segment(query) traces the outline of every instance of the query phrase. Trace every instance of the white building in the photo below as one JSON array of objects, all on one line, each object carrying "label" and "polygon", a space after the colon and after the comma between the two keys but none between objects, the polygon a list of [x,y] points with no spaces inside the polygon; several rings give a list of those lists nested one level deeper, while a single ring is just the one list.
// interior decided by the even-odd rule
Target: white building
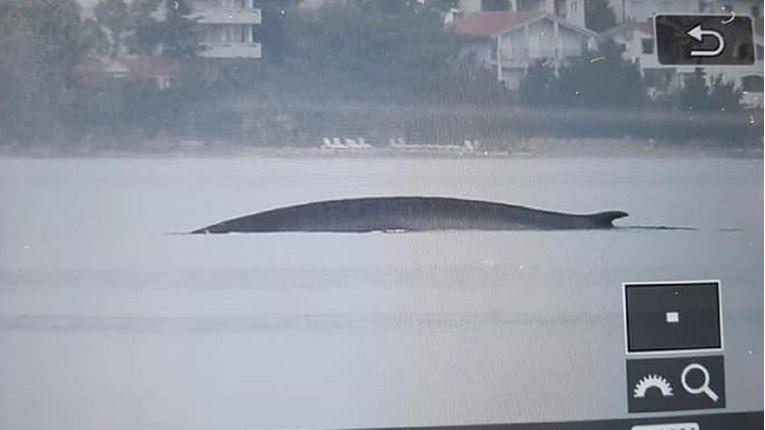
[{"label": "white building", "polygon": [[613,5],[613,1],[621,1],[621,5],[614,10],[619,9],[622,13],[621,22],[634,21],[641,22],[652,18],[657,14],[674,14],[685,13],[692,14],[701,12],[701,0],[611,0]]},{"label": "white building", "polygon": [[201,38],[201,43],[204,49],[199,55],[210,58],[247,58],[252,59],[261,58],[261,45],[256,40],[255,36],[257,27],[262,21],[260,9],[254,7],[254,0],[189,0],[192,11],[191,18],[196,20]]},{"label": "white building", "polygon": [[[191,18],[196,20],[204,49],[199,55],[210,58],[243,58],[254,59],[261,58],[261,46],[256,39],[256,27],[262,23],[261,10],[256,8],[253,0],[187,0],[192,10]],[[102,0],[76,0],[83,10],[83,16],[92,17],[94,7]],[[129,5],[133,0],[125,0]]]},{"label": "white building", "polygon": [[757,18],[762,17],[763,10],[763,0],[608,0],[616,16],[618,22],[636,21],[640,22],[652,18],[657,14],[687,13],[691,14],[700,13],[728,13],[732,11],[741,15],[747,15]]},{"label": "white building", "polygon": [[554,16],[580,27],[585,27],[585,9],[584,4],[585,0],[459,0],[458,5],[458,9],[465,15],[473,13],[486,12],[536,12],[543,13]]},{"label": "white building", "polygon": [[[666,66],[659,64],[655,51],[654,28],[652,19],[639,22],[629,21],[600,35],[600,39],[610,39],[623,46],[625,59],[638,62],[649,91],[651,97],[658,97],[678,91],[684,84],[685,79],[693,75],[696,66]],[[751,66],[714,66],[702,68],[709,81],[718,75],[722,75],[723,79],[729,82],[733,82],[737,88],[743,91],[742,100],[743,104],[748,107],[763,107],[763,18],[754,19],[755,54],[756,62]]]},{"label": "white building", "polygon": [[594,48],[596,34],[582,27],[577,26],[556,16],[544,13],[487,12],[468,14],[455,20],[449,27],[454,32],[475,38],[475,43],[466,48],[466,52],[475,55],[480,62],[496,71],[498,81],[504,83],[507,88],[514,90],[519,88],[520,81],[525,74],[528,67],[537,61],[544,60],[550,61],[554,64],[560,64],[570,58],[583,56],[589,48]]}]

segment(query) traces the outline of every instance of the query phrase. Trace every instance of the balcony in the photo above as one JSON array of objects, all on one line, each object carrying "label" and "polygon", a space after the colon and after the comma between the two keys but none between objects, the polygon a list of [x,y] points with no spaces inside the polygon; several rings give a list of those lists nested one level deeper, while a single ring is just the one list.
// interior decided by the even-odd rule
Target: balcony
[{"label": "balcony", "polygon": [[229,43],[203,43],[204,49],[199,55],[206,58],[220,58],[233,59],[237,58],[250,59],[258,59],[262,57],[261,48],[261,43],[231,42]]},{"label": "balcony", "polygon": [[218,7],[214,7],[205,5],[203,6],[195,7],[190,17],[201,24],[261,24],[262,21],[261,10],[256,8],[248,8],[236,7],[232,8]]}]

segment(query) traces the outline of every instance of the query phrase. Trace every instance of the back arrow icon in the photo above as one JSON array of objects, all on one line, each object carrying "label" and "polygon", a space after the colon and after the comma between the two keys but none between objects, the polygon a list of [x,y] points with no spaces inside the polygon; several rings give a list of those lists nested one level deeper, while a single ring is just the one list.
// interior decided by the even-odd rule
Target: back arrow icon
[{"label": "back arrow icon", "polygon": [[716,38],[718,42],[717,48],[713,50],[690,50],[690,56],[695,57],[714,57],[719,55],[724,49],[725,45],[723,36],[719,32],[711,30],[703,30],[700,23],[685,33],[700,43],[702,41],[704,36],[712,36]]}]

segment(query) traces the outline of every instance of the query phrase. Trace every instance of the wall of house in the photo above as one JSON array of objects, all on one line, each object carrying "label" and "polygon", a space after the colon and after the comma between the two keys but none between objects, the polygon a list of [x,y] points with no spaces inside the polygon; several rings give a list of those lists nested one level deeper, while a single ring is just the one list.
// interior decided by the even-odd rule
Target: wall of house
[{"label": "wall of house", "polygon": [[201,42],[205,44],[219,44],[242,43],[254,43],[253,35],[254,25],[224,24],[208,24],[203,26],[200,31],[202,38]]},{"label": "wall of house", "polygon": [[[500,58],[502,66],[501,80],[508,89],[517,90],[528,66],[539,60],[550,59],[555,62],[559,62],[569,57],[578,57],[583,56],[588,37],[558,24],[558,34],[556,38],[555,23],[550,20],[540,20],[520,29],[507,33],[499,39],[500,47]],[[497,70],[496,49],[493,47],[484,51],[491,56],[484,64]]]},{"label": "wall of house", "polygon": [[635,30],[630,32],[617,34],[612,39],[625,48],[623,55],[624,58],[631,61],[638,61],[642,67],[654,68],[659,66],[657,54],[655,54],[655,41],[652,35]]},{"label": "wall of house", "polygon": [[658,13],[698,13],[700,10],[700,4],[699,0],[624,0],[624,13],[626,20],[641,21],[651,18]]},{"label": "wall of house", "polygon": [[580,27],[585,28],[585,0],[567,0],[565,6],[567,11],[564,19],[569,22]]},{"label": "wall of house", "polygon": [[553,21],[544,19],[531,23],[526,29],[522,28],[506,34],[501,38],[500,47],[503,63],[526,66],[529,62],[545,58],[562,59],[568,57],[583,56],[588,37],[559,24],[556,38],[555,24]]},{"label": "wall of house", "polygon": [[465,13],[473,13],[495,11],[516,11],[516,2],[519,0],[458,0],[458,8]]}]

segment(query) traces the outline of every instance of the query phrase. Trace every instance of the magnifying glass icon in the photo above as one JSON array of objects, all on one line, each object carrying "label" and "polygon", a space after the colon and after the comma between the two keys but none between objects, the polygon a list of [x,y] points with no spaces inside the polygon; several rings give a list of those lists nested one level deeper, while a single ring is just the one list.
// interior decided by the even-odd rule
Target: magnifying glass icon
[{"label": "magnifying glass icon", "polygon": [[[694,363],[685,367],[682,373],[681,380],[683,388],[690,394],[695,395],[704,394],[708,396],[712,401],[716,402],[719,400],[719,396],[709,388],[710,376],[708,371],[704,366]],[[696,387],[691,387],[687,381],[687,375],[693,370],[699,370],[703,375],[703,381],[701,385]]]}]

